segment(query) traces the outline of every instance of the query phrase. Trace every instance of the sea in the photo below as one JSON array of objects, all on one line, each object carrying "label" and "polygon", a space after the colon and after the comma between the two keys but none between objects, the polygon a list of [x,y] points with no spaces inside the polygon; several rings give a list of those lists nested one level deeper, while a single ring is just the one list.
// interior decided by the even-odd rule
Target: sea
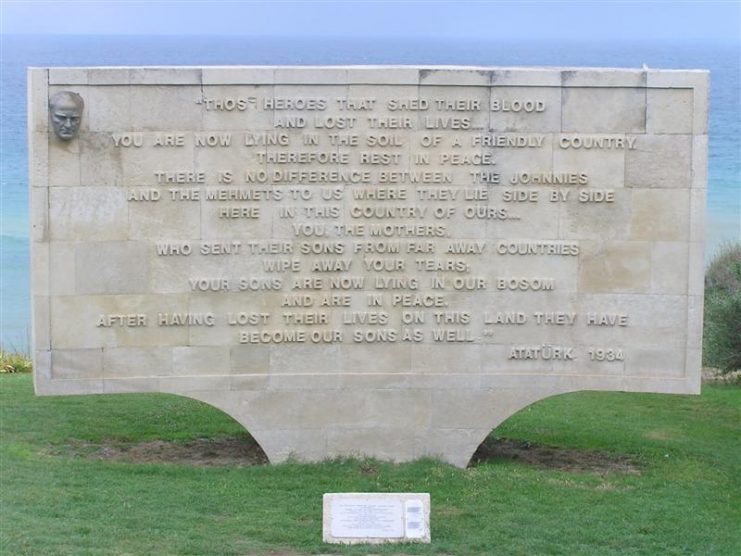
[{"label": "sea", "polygon": [[466,41],[336,38],[331,39],[301,38],[200,36],[38,36],[2,35],[0,39],[0,347],[28,352],[30,315],[29,282],[29,240],[26,120],[26,68],[54,66],[177,65],[267,65],[414,64],[445,65],[641,67],[668,69],[708,69],[711,73],[708,200],[707,205],[706,258],[711,257],[724,242],[741,241],[741,44],[737,42],[625,42],[608,40],[592,43],[551,40],[532,40],[525,36],[519,41],[477,40]]}]

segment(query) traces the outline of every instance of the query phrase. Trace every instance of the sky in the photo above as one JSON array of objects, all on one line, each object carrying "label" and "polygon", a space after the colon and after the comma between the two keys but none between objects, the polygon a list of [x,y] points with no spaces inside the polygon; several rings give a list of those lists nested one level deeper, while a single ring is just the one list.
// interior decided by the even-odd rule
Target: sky
[{"label": "sky", "polygon": [[741,33],[741,0],[711,1],[485,1],[302,1],[228,1],[96,0],[76,1],[0,0],[0,32],[4,34],[79,34],[220,35],[316,37],[401,38],[477,39],[486,38],[517,39],[632,40],[738,40]]}]

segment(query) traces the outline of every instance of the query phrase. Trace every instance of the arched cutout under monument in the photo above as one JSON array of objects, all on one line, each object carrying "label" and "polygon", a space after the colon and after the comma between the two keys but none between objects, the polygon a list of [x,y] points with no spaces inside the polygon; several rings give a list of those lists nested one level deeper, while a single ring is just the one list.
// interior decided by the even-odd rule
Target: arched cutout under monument
[{"label": "arched cutout under monument", "polygon": [[[472,456],[469,467],[499,461],[514,461],[543,468],[567,471],[594,472],[598,473],[615,472],[631,474],[640,473],[640,467],[633,457],[596,446],[588,448],[578,447],[569,442],[564,442],[562,436],[569,436],[569,430],[588,431],[581,418],[585,409],[594,411],[594,403],[582,403],[578,397],[583,395],[610,396],[610,392],[587,390],[579,390],[544,398],[524,407],[503,421],[485,437]],[[548,423],[552,432],[552,438],[545,438],[537,433],[538,423]],[[521,416],[536,407],[539,413],[530,419],[522,420]],[[600,429],[594,440],[609,437],[609,431]],[[524,425],[513,429],[507,426],[512,422]],[[609,409],[609,402],[597,406]],[[558,427],[558,421],[567,426]]]},{"label": "arched cutout under monument", "polygon": [[[258,441],[243,424],[238,421],[228,412],[213,404],[188,395],[167,393],[147,394],[147,398],[156,398],[157,402],[146,405],[142,411],[139,406],[123,404],[127,409],[128,418],[136,419],[140,428],[142,423],[137,418],[149,421],[148,430],[143,439],[134,443],[123,443],[102,447],[99,455],[101,459],[121,460],[142,463],[174,463],[199,466],[238,466],[266,464],[269,459]],[[129,398],[143,395],[138,393],[117,395],[107,399]],[[170,440],[181,433],[186,433],[186,440]],[[158,408],[155,415],[150,409],[154,404]],[[188,414],[186,420],[181,417]]]},{"label": "arched cutout under monument", "polygon": [[[271,463],[279,463],[291,459],[313,462],[335,457],[369,457],[400,462],[432,457],[459,467],[466,467],[478,447],[497,426],[517,412],[543,399],[574,390],[520,388],[486,389],[432,390],[428,392],[370,389],[329,392],[309,390],[239,392],[197,391],[183,394],[219,408],[245,427],[262,447]],[[338,426],[331,421],[344,413],[346,421]]]}]

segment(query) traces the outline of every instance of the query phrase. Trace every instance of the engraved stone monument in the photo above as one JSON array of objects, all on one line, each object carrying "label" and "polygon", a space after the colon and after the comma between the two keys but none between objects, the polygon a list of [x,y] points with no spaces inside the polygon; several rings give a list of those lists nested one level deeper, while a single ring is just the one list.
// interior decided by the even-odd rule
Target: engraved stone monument
[{"label": "engraved stone monument", "polygon": [[703,276],[703,225],[706,176],[708,72],[611,69],[449,67],[118,67],[29,69],[29,122],[35,387],[43,395],[165,391],[201,400],[231,414],[255,437],[272,461],[360,455],[403,461],[430,455],[463,467],[491,429],[518,410],[548,396],[581,390],[699,393]]}]

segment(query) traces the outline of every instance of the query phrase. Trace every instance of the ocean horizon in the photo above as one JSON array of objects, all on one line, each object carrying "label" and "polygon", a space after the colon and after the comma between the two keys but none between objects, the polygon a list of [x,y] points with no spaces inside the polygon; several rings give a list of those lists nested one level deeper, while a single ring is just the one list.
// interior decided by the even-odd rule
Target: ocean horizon
[{"label": "ocean horizon", "polygon": [[648,67],[662,69],[708,69],[711,75],[708,198],[706,212],[706,259],[710,258],[723,243],[741,240],[741,49],[738,41],[698,42],[644,41],[567,42],[554,40],[490,41],[463,41],[379,39],[334,39],[214,36],[38,35],[2,35],[0,39],[0,122],[0,241],[0,345],[7,348],[28,351],[30,314],[29,283],[29,239],[26,122],[26,67],[68,66],[247,65],[444,65],[511,66]]}]

